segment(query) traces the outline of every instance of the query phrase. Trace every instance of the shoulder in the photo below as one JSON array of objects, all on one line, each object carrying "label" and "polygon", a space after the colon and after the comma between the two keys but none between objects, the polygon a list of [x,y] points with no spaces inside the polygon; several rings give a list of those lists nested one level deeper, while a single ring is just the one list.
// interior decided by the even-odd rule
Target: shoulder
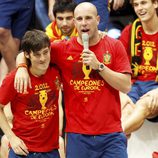
[{"label": "shoulder", "polygon": [[65,40],[65,39],[60,41],[52,42],[51,43],[51,48],[57,48],[61,49],[59,48],[64,47],[74,44],[76,41],[77,37],[73,37],[69,40]]},{"label": "shoulder", "polygon": [[130,36],[132,27],[132,24],[127,25],[123,30],[122,29],[121,35],[119,39],[121,40]]},{"label": "shoulder", "polygon": [[110,54],[114,54],[113,55],[125,53],[126,55],[125,51],[126,52],[124,47],[121,41],[117,39],[112,38],[108,36],[106,36],[103,40],[103,44],[101,44],[105,46],[103,46],[104,48],[104,49],[108,50],[108,51],[112,53]]},{"label": "shoulder", "polygon": [[105,44],[110,46],[111,47],[117,47],[117,45],[121,44],[122,45],[122,43],[120,41],[120,40],[112,38],[112,37],[107,36],[103,38]]},{"label": "shoulder", "polygon": [[132,27],[132,24],[130,24],[126,26],[125,27],[122,32],[129,31],[131,31]]}]

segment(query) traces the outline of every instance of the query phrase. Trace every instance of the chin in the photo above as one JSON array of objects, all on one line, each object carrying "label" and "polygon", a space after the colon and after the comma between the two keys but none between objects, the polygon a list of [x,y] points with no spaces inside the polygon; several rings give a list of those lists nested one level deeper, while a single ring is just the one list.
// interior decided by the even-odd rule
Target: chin
[{"label": "chin", "polygon": [[41,71],[46,71],[48,69],[49,65],[42,65],[40,68]]}]

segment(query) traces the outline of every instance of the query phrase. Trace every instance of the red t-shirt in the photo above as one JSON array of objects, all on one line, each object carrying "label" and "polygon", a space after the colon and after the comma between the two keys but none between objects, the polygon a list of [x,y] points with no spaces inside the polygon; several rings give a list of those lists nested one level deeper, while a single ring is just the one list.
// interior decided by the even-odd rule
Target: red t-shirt
[{"label": "red t-shirt", "polygon": [[28,148],[29,151],[40,152],[47,152],[58,148],[59,128],[58,102],[59,84],[59,78],[58,71],[53,68],[49,68],[45,74],[40,77],[35,77],[30,72],[30,76],[32,85],[32,89],[28,89],[28,94],[22,94],[18,93],[14,88],[14,78],[16,71],[11,72],[5,79],[2,84],[0,88],[0,103],[4,105],[11,101],[11,108],[13,115],[13,131],[16,135],[22,139]]},{"label": "red t-shirt", "polygon": [[[158,66],[158,32],[152,35],[146,34],[143,29],[142,27],[141,30],[142,35],[141,46],[141,50],[142,50],[140,55],[142,60],[141,59],[141,63],[139,65],[135,65],[135,70],[133,70],[138,72],[138,76],[137,76],[136,80],[145,81],[155,80],[156,78]],[[127,25],[129,26],[126,26],[121,35],[120,39],[123,44],[124,45],[129,57],[130,60],[131,58],[130,44],[131,32],[131,25]]]},{"label": "red t-shirt", "polygon": [[[63,83],[64,90],[66,118],[66,132],[80,133],[93,135],[109,133],[113,132],[122,131],[120,118],[121,116],[120,109],[120,105],[119,92],[106,83],[96,70],[89,70],[83,66],[81,56],[83,50],[83,46],[78,43],[75,37],[70,40],[71,41],[56,43],[52,43],[52,51],[51,53],[52,57],[51,61],[57,64],[61,71]],[[100,62],[102,62],[111,69],[115,71],[123,73],[125,72],[130,73],[130,67],[127,55],[123,46],[120,41],[108,37],[104,37],[106,38],[100,40],[100,42],[93,46],[89,49],[95,53]]]}]

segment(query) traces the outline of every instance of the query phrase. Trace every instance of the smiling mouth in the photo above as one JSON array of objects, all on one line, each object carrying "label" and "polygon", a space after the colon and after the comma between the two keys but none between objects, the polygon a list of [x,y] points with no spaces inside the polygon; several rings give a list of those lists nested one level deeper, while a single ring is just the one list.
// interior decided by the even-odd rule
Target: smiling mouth
[{"label": "smiling mouth", "polygon": [[138,13],[139,16],[143,16],[147,14],[145,13]]}]

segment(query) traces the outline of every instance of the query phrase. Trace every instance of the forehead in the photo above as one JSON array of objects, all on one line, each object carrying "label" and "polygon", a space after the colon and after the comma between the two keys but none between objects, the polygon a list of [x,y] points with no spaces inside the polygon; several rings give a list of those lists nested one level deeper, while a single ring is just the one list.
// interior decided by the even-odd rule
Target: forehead
[{"label": "forehead", "polygon": [[89,3],[85,3],[87,2],[79,4],[75,9],[74,14],[74,16],[75,18],[79,16],[83,17],[88,16],[97,16],[97,11],[95,6]]},{"label": "forehead", "polygon": [[151,2],[153,0],[132,0],[132,3],[136,3],[145,2],[143,1],[147,2]]},{"label": "forehead", "polygon": [[48,51],[49,49],[49,47],[45,47],[41,49],[36,52],[37,53],[39,54],[45,51]]},{"label": "forehead", "polygon": [[60,12],[56,13],[56,17],[63,17],[63,18],[67,17],[74,16],[74,13],[70,11],[67,11],[63,12],[62,13]]},{"label": "forehead", "polygon": [[86,10],[82,9],[84,10],[81,9],[81,11],[78,11],[74,13],[74,17],[76,18],[81,17],[89,17],[96,16],[94,12],[94,11],[86,9],[88,10]]}]

